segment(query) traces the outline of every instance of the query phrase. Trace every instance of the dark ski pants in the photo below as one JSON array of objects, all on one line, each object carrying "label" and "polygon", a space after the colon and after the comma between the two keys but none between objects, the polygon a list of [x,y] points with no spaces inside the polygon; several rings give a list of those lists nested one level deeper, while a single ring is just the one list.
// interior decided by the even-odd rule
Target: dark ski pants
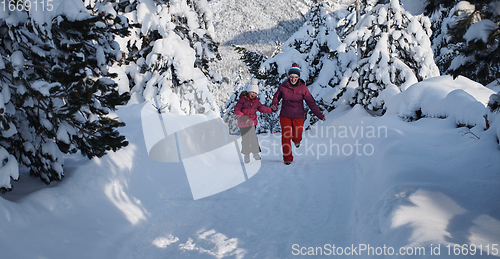
[{"label": "dark ski pants", "polygon": [[250,127],[239,128],[242,136],[242,143],[241,141],[242,148],[241,153],[245,155],[249,155],[251,153],[256,154],[260,153],[260,148],[257,135],[256,134],[256,129],[255,125]]},{"label": "dark ski pants", "polygon": [[292,149],[291,142],[297,143],[302,140],[302,136],[304,121],[304,119],[292,119],[284,117],[280,117],[281,130],[282,136],[282,141],[283,161],[293,161]]}]

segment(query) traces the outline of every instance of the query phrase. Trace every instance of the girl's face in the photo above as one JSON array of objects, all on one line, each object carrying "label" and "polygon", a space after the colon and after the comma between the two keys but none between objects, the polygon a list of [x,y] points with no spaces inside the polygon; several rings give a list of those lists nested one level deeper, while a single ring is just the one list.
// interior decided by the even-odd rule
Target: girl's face
[{"label": "girl's face", "polygon": [[297,82],[299,78],[299,77],[300,76],[293,74],[289,76],[290,82],[295,85]]},{"label": "girl's face", "polygon": [[250,92],[248,93],[251,98],[255,98],[257,95],[258,94],[254,92]]}]

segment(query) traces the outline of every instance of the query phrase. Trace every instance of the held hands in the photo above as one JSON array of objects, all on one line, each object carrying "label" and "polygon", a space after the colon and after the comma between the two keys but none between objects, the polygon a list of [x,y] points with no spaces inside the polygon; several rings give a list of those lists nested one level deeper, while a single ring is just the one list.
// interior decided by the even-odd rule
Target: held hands
[{"label": "held hands", "polygon": [[278,109],[278,105],[273,105],[271,108],[273,112],[276,112]]}]

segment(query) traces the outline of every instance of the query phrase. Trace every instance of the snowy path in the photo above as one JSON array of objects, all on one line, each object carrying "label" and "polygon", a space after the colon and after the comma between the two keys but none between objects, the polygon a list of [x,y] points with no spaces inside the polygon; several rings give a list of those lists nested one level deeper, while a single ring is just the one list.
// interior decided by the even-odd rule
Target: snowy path
[{"label": "snowy path", "polygon": [[[498,180],[500,164],[497,144],[483,135],[481,140],[470,138],[448,120],[431,119],[410,123],[389,116],[374,118],[358,107],[347,111],[337,110],[331,113],[323,126],[350,127],[388,126],[387,137],[361,140],[363,145],[372,144],[376,152],[368,156],[318,155],[317,151],[332,139],[307,132],[293,164],[286,167],[281,161],[281,154],[263,150],[261,170],[247,181],[229,190],[193,201],[186,174],[181,163],[160,163],[152,161],[147,155],[140,122],[140,110],[133,106],[120,109],[118,114],[128,124],[122,131],[131,142],[127,148],[92,161],[68,160],[66,178],[60,183],[46,187],[35,184],[38,179],[22,178],[28,183],[32,182],[32,192],[6,194],[0,201],[0,248],[5,258],[250,258],[302,258],[293,254],[293,244],[306,248],[334,244],[339,247],[363,244],[374,246],[421,246],[427,249],[426,259],[431,245],[445,245],[474,243],[487,245],[500,244],[500,184]],[[279,141],[279,136],[260,135],[261,146],[271,148],[270,140]],[[355,138],[336,139],[341,145],[354,143]],[[406,258],[401,255],[386,258]],[[490,255],[480,258],[498,258]]]},{"label": "snowy path", "polygon": [[[318,160],[316,154],[297,156],[295,162],[290,166],[285,166],[282,162],[280,150],[276,154],[272,151],[264,153],[260,171],[246,182],[222,193],[194,201],[189,191],[187,179],[183,173],[159,171],[144,169],[144,175],[131,176],[129,194],[139,199],[148,212],[147,219],[140,223],[142,227],[132,230],[131,237],[126,242],[137,246],[123,245],[124,249],[118,252],[119,258],[137,258],[145,253],[147,258],[155,258],[162,255],[168,255],[174,258],[207,258],[243,255],[247,258],[287,258],[291,256],[291,248],[294,243],[303,246],[317,245],[317,241],[352,243],[350,235],[351,229],[349,222],[352,201],[350,200],[354,177],[352,173],[353,160],[340,157],[334,160],[322,159]],[[144,178],[151,178],[147,193],[133,191],[133,184],[144,180]],[[260,136],[261,144],[272,150],[270,141],[280,142],[279,136]],[[322,139],[308,139],[306,144],[310,147],[325,141]],[[154,240],[164,248],[155,248],[152,244]],[[298,150],[304,152],[307,147],[303,145]],[[168,246],[169,240],[178,240]]]},{"label": "snowy path", "polygon": [[[312,246],[316,240],[346,240],[349,227],[347,215],[350,210],[348,199],[345,194],[348,188],[342,175],[350,171],[339,168],[338,176],[332,175],[329,166],[323,166],[323,171],[315,168],[315,172],[308,172],[306,164],[286,168],[276,161],[263,160],[264,169],[251,179],[243,184],[225,192],[200,200],[195,201],[188,199],[157,199],[154,209],[148,211],[155,216],[143,223],[148,226],[139,230],[144,249],[123,250],[120,258],[128,257],[137,258],[146,251],[150,251],[152,256],[159,253],[177,258],[203,258],[201,249],[209,250],[207,254],[213,253],[220,256],[228,255],[242,251],[250,258],[286,258],[291,255],[291,246],[295,243]],[[152,248],[151,240],[163,237],[167,238],[171,235],[180,239],[178,242],[167,247],[161,252]],[[192,247],[182,248],[178,245],[189,243],[191,238]]]}]

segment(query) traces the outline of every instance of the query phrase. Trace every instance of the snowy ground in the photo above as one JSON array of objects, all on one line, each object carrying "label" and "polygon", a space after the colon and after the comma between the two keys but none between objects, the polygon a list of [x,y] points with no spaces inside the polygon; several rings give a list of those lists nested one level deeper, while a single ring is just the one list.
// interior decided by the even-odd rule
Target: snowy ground
[{"label": "snowy ground", "polygon": [[[455,244],[483,245],[483,254],[500,244],[500,184],[498,180],[500,165],[498,144],[487,138],[476,139],[465,133],[467,128],[456,128],[454,121],[447,119],[424,119],[410,123],[395,116],[372,117],[359,107],[334,110],[317,129],[306,133],[292,166],[283,165],[279,148],[275,152],[273,143],[279,143],[280,135],[260,135],[263,158],[260,169],[256,175],[232,189],[194,201],[182,163],[157,163],[148,158],[141,127],[140,107],[130,106],[119,109],[118,114],[128,125],[122,130],[131,143],[127,148],[102,158],[87,162],[73,157],[68,158],[66,178],[60,183],[46,187],[34,179],[23,177],[15,185],[21,188],[0,198],[0,247],[3,258],[295,258],[297,253],[308,253],[308,247],[322,247],[326,255],[333,244],[337,247],[393,247],[398,254],[399,247],[423,247],[427,259],[431,249],[441,245],[441,255],[449,253],[445,245],[450,244],[451,254]],[[339,154],[336,148],[329,150],[335,144],[341,146]],[[369,258],[366,250],[361,258]]]}]

